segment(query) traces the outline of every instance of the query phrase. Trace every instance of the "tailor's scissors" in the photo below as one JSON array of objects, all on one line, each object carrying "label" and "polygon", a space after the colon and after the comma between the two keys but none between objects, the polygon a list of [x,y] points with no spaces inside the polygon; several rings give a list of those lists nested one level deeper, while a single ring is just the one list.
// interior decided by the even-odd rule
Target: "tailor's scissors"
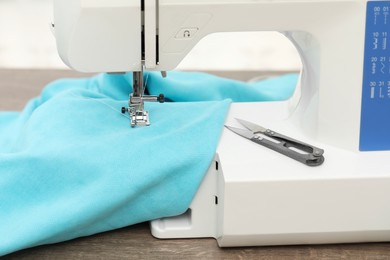
[{"label": "tailor's scissors", "polygon": [[252,141],[289,157],[309,166],[317,166],[321,165],[324,161],[324,150],[305,143],[299,141],[289,137],[285,136],[274,131],[244,120],[236,119],[238,122],[249,130],[237,128],[225,125],[225,127],[237,134]]}]

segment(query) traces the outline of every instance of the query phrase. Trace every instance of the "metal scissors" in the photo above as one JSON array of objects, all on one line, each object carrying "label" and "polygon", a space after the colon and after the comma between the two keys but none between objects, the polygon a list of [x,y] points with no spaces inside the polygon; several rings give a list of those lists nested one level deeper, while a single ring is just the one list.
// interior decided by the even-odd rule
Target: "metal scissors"
[{"label": "metal scissors", "polygon": [[309,166],[317,166],[321,165],[324,161],[324,150],[305,143],[299,141],[289,137],[285,136],[274,131],[244,120],[240,119],[235,119],[249,130],[237,128],[225,125],[225,127],[237,134],[252,141],[282,154]]}]

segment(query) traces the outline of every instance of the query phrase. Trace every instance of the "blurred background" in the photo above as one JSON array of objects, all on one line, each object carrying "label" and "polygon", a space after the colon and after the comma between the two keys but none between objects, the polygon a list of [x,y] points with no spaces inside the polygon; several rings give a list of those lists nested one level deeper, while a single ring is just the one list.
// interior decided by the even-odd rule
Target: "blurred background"
[{"label": "blurred background", "polygon": [[[273,71],[299,71],[301,66],[300,59],[294,47],[284,36],[275,32],[261,32],[257,33],[213,34],[202,40],[180,64],[179,69],[192,70],[220,70]],[[67,69],[57,54],[55,40],[50,30],[49,25],[52,20],[52,0],[0,0],[0,68],[57,69]]]}]

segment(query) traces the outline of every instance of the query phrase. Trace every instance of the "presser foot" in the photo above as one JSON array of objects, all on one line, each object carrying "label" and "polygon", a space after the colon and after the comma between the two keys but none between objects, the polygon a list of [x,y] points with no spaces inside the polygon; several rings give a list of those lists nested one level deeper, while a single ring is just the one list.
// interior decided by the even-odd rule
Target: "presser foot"
[{"label": "presser foot", "polygon": [[148,111],[144,111],[144,102],[158,102],[163,103],[165,100],[163,93],[158,96],[149,96],[144,94],[146,88],[146,84],[144,84],[143,77],[144,79],[143,73],[143,69],[140,71],[133,72],[133,93],[129,97],[128,108],[122,107],[122,114],[128,112],[130,116],[130,124],[132,128],[136,126],[149,126],[150,124]]},{"label": "presser foot", "polygon": [[130,123],[131,127],[140,126],[149,126],[150,124],[149,115],[148,111],[136,109],[132,107],[127,108],[123,107],[122,108],[122,112],[124,115],[127,111],[129,113],[130,117]]},{"label": "presser foot", "polygon": [[133,113],[130,113],[130,119],[131,119],[130,123],[131,127],[140,126],[149,126],[150,124],[148,111],[138,110]]},{"label": "presser foot", "polygon": [[144,111],[144,101],[155,102],[163,103],[165,102],[165,98],[163,94],[161,94],[158,96],[148,96],[134,97],[132,93],[130,96],[129,102],[129,106],[128,108],[124,107],[122,107],[122,112],[124,115],[127,111],[128,112],[130,116],[130,123],[131,127],[140,126],[149,126],[150,124],[149,115],[148,111]]}]

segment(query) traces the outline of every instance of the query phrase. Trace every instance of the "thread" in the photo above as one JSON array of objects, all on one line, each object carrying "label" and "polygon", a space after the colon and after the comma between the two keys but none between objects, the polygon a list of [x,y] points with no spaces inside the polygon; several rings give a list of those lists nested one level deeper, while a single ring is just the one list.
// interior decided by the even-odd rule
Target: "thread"
[{"label": "thread", "polygon": [[100,103],[104,105],[114,111],[118,113],[122,116],[130,120],[130,116],[129,116],[126,114],[124,114],[118,111],[118,109],[110,105],[99,99],[96,99],[89,97],[75,95],[74,93],[70,92],[70,96],[71,95],[74,97],[79,98],[81,97],[83,99],[90,100],[95,102]]}]

